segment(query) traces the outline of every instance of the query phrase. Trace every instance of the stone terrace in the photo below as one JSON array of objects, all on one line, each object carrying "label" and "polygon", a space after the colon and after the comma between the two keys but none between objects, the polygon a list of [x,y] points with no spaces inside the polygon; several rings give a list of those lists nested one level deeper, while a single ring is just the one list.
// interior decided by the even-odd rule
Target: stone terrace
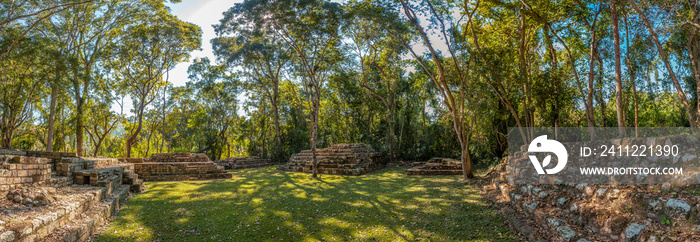
[{"label": "stone terrace", "polygon": [[[380,153],[376,152],[369,146],[365,144],[336,144],[326,148],[317,150],[318,172],[322,174],[349,175],[360,175],[381,169],[385,167],[384,159]],[[297,154],[293,155],[288,163],[278,167],[279,170],[312,173],[312,154],[311,150],[305,150]]]},{"label": "stone terrace", "polygon": [[412,168],[406,170],[406,175],[459,175],[463,174],[462,166],[461,161],[453,159],[447,158],[433,158],[426,162],[415,162],[411,164]]},{"label": "stone terrace", "polygon": [[0,150],[0,241],[86,241],[97,228],[105,223],[114,214],[129,195],[129,191],[140,192],[145,188],[134,172],[133,165],[111,158],[78,157],[75,153],[34,151]]},{"label": "stone terrace", "polygon": [[181,153],[160,153],[152,155],[149,161],[142,160],[138,163],[132,163],[135,171],[139,176],[146,181],[166,181],[189,180],[232,178],[232,174],[225,171],[224,168],[211,161],[205,154]]},{"label": "stone terrace", "polygon": [[258,157],[234,157],[228,158],[224,160],[218,160],[214,162],[222,166],[226,169],[242,169],[262,167],[274,165],[273,164],[270,159],[265,159]]}]

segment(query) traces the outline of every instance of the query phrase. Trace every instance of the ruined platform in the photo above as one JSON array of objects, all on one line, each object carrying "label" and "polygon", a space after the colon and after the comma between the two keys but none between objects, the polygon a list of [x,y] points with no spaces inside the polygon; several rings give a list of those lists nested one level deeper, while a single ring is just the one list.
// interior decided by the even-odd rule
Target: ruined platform
[{"label": "ruined platform", "polygon": [[258,157],[252,156],[254,157],[233,157],[222,160],[215,161],[218,165],[223,166],[226,170],[233,169],[242,169],[262,167],[274,165],[273,164],[270,159],[266,159]]},{"label": "ruined platform", "polygon": [[232,174],[225,171],[224,168],[211,161],[205,154],[179,153],[162,153],[160,154],[153,154],[148,162],[133,163],[135,172],[141,178],[146,181],[166,181],[189,180],[216,179],[232,178]]},{"label": "ruined platform", "polygon": [[411,164],[412,168],[407,169],[406,172],[407,175],[459,175],[463,174],[463,171],[461,161],[453,159],[447,158],[433,158],[426,162],[415,162]]},{"label": "ruined platform", "polygon": [[[346,175],[360,175],[381,169],[385,167],[385,162],[382,155],[374,150],[369,146],[365,144],[336,144],[326,148],[317,150],[318,173],[323,174]],[[301,152],[293,155],[288,163],[278,167],[278,170],[312,173],[312,154],[311,150],[305,150]]]},{"label": "ruined platform", "polygon": [[0,241],[87,241],[97,228],[105,223],[114,214],[129,195],[129,191],[140,192],[145,189],[142,182],[134,172],[133,165],[113,158],[77,157],[75,153],[63,152],[0,150],[0,209]]}]

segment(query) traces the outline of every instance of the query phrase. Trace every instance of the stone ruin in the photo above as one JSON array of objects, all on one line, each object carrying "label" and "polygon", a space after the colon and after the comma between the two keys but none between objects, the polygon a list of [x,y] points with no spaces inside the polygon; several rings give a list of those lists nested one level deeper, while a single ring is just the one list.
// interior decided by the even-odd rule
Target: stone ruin
[{"label": "stone ruin", "polygon": [[[365,144],[336,144],[324,149],[317,149],[318,173],[321,174],[347,175],[360,175],[381,169],[385,167],[385,161],[380,153],[376,152],[369,146]],[[312,173],[312,154],[311,150],[304,150],[302,152],[292,155],[288,163],[277,167],[278,170]]]},{"label": "stone ruin", "polygon": [[[597,185],[585,183],[571,184],[565,182],[550,184],[520,183],[513,180],[522,178],[517,170],[512,170],[510,165],[514,162],[529,162],[527,150],[524,146],[520,151],[511,156],[504,158],[500,164],[487,172],[485,179],[490,182],[482,188],[486,198],[500,207],[500,213],[510,221],[511,226],[527,240],[532,241],[547,238],[551,241],[700,241],[700,192],[700,185],[672,185],[668,183],[659,185]],[[652,144],[671,142],[698,142],[691,136],[675,136],[671,137],[640,138],[642,142]],[[678,161],[690,164],[698,164],[698,156],[690,155]],[[700,179],[700,175],[690,174],[690,179]]]},{"label": "stone ruin", "polygon": [[459,175],[463,174],[462,163],[458,160],[447,158],[433,158],[426,162],[413,162],[410,168],[406,170],[406,175]]},{"label": "stone ruin", "polygon": [[142,192],[145,188],[142,181],[134,171],[134,165],[111,158],[78,157],[75,153],[63,152],[0,150],[0,241],[40,241],[53,240],[80,241],[88,240],[96,228],[104,224],[110,216],[114,215],[120,206],[127,198],[131,192]]},{"label": "stone ruin", "polygon": [[262,167],[268,166],[272,166],[273,164],[270,159],[266,159],[254,156],[252,157],[233,157],[222,160],[214,161],[218,164],[228,170],[233,169],[242,169]]},{"label": "stone ruin", "polygon": [[127,158],[123,161],[131,161],[136,163],[130,163],[134,166],[135,173],[145,181],[166,181],[189,180],[216,179],[232,178],[232,174],[225,171],[223,167],[218,165],[210,160],[205,154],[197,153],[160,153],[151,155],[151,159],[137,159]]}]

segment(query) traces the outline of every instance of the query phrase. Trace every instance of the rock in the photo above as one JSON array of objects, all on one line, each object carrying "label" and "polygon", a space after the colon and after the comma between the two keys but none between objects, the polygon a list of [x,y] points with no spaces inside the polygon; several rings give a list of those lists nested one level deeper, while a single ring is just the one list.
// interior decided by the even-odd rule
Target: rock
[{"label": "rock", "polygon": [[611,200],[619,198],[621,191],[618,189],[611,189],[606,195],[607,199]]},{"label": "rock", "polygon": [[536,209],[538,205],[538,203],[536,202],[532,202],[530,203],[523,203],[523,208],[528,212],[532,214]]},{"label": "rock", "polygon": [[564,197],[560,198],[557,200],[557,202],[559,205],[564,205],[566,203],[567,199]]},{"label": "rock", "polygon": [[547,218],[547,221],[551,226],[556,227],[560,226],[561,225],[565,224],[565,221],[561,219],[557,218]]},{"label": "rock", "polygon": [[666,204],[666,206],[675,210],[680,210],[686,213],[690,211],[691,207],[689,204],[682,200],[674,199],[669,199]]},{"label": "rock", "polygon": [[7,231],[1,234],[0,235],[0,241],[14,241],[15,239],[14,231],[10,230],[11,231]]},{"label": "rock", "polygon": [[658,200],[652,200],[648,202],[648,204],[652,209],[657,210],[661,207],[659,207],[660,201]]},{"label": "rock", "polygon": [[539,193],[543,190],[540,188],[536,187],[531,190],[532,191],[532,195],[540,194]]},{"label": "rock", "polygon": [[582,239],[577,240],[577,242],[592,242],[584,238],[580,238]]},{"label": "rock", "polygon": [[638,224],[639,223],[634,223],[627,227],[627,228],[624,233],[624,239],[626,239],[628,241],[634,241],[643,231],[646,227],[646,225]]},{"label": "rock", "polygon": [[667,191],[671,190],[671,184],[669,183],[663,183],[661,187],[661,188],[663,191]]},{"label": "rock", "polygon": [[697,156],[693,155],[686,155],[682,157],[682,161],[684,162],[688,162],[689,161],[697,158]]},{"label": "rock", "polygon": [[561,226],[556,229],[559,234],[563,239],[565,241],[571,241],[575,236],[576,238],[576,232],[572,230],[569,226]]},{"label": "rock", "polygon": [[688,218],[689,213],[691,209],[691,207],[689,204],[682,200],[676,199],[669,199],[665,206],[671,211],[668,211],[669,215],[676,219],[683,220]]},{"label": "rock", "polygon": [[578,205],[574,204],[570,207],[570,211],[576,211],[578,209]]},{"label": "rock", "polygon": [[607,193],[607,188],[600,188],[596,191],[596,195],[599,197],[605,197],[606,191]]},{"label": "rock", "polygon": [[576,185],[576,189],[580,190],[584,190],[588,185],[588,183],[581,183]]}]

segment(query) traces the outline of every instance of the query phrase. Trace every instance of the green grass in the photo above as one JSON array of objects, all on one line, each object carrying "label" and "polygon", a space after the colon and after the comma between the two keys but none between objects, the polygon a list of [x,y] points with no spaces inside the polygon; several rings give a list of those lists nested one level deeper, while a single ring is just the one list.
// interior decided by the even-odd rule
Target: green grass
[{"label": "green grass", "polygon": [[214,240],[239,241],[460,241],[468,240],[487,241],[512,241],[519,240],[496,212],[480,195],[475,185],[465,185],[457,180],[460,176],[407,177],[403,168],[393,168],[357,177],[322,175],[318,180],[310,178],[310,174],[275,171],[272,167],[233,171],[234,178],[224,180],[146,183],[147,192],[132,197],[119,213],[116,219],[97,237],[98,241],[210,241]]}]

